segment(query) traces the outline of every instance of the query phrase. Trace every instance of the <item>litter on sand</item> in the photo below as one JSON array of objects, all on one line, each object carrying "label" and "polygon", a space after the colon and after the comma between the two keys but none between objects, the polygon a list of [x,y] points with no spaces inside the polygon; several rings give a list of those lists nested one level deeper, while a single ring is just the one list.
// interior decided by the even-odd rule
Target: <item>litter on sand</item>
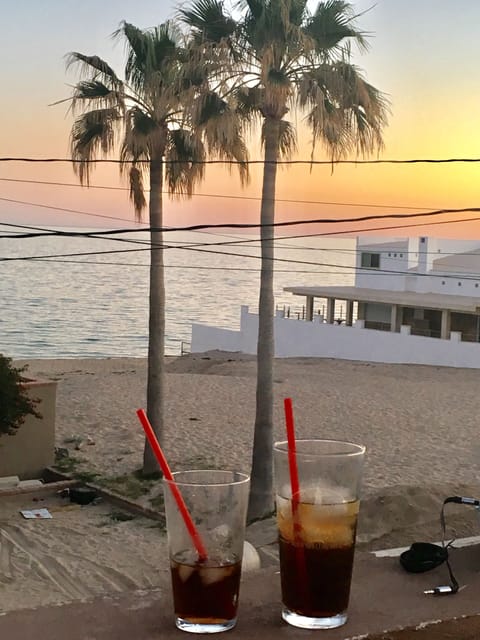
[{"label": "litter on sand", "polygon": [[53,517],[49,510],[45,508],[40,508],[42,509],[24,510],[19,511],[25,519],[50,519]]}]

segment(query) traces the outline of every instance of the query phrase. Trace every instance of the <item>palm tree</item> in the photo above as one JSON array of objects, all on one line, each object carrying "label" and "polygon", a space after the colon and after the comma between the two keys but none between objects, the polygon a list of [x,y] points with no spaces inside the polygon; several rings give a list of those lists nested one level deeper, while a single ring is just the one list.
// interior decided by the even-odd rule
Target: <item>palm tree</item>
[{"label": "palm tree", "polygon": [[222,45],[227,54],[223,70],[231,91],[235,94],[239,110],[248,123],[255,119],[261,122],[264,156],[261,210],[261,269],[257,358],[256,414],[252,461],[252,477],[249,510],[249,520],[266,516],[271,512],[273,503],[272,478],[273,421],[273,370],[274,348],[273,321],[274,310],[273,281],[275,198],[278,160],[288,159],[296,147],[296,130],[286,117],[290,110],[299,108],[312,132],[313,150],[317,141],[325,145],[333,162],[353,151],[364,156],[382,148],[382,132],[387,120],[388,101],[378,90],[366,81],[358,68],[351,63],[350,46],[353,41],[363,49],[367,46],[366,37],[356,28],[353,7],[345,0],[326,0],[317,4],[315,11],[309,12],[306,0],[239,0],[240,18],[234,19],[225,9],[223,0],[196,0],[190,8],[181,10],[181,18],[193,29],[196,39],[209,47]]},{"label": "palm tree", "polygon": [[[71,155],[81,183],[88,185],[92,168],[99,155],[108,156],[120,144],[120,171],[128,173],[131,197],[138,220],[146,206],[143,179],[145,174],[149,175],[149,214],[151,249],[150,257],[149,328],[147,389],[147,413],[160,442],[164,428],[164,395],[165,292],[163,253],[163,190],[165,184],[170,194],[191,195],[193,188],[204,176],[205,158],[210,154],[237,161],[243,181],[247,178],[246,152],[232,108],[207,84],[211,66],[198,64],[193,45],[185,42],[178,28],[171,21],[150,30],[142,30],[124,21],[114,36],[125,40],[127,56],[123,79],[101,58],[74,52],[68,55],[67,66],[79,65],[81,80],[75,85],[71,101],[72,111],[78,116],[71,130]],[[150,473],[158,469],[157,462],[147,444],[144,451],[144,473]]]}]

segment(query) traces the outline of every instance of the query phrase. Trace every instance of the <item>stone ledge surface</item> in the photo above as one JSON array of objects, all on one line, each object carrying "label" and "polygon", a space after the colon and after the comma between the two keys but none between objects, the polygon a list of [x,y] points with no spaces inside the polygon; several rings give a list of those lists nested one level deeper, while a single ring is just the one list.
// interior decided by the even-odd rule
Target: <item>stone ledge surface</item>
[{"label": "stone ledge surface", "polygon": [[[451,564],[460,583],[467,586],[455,595],[436,597],[425,596],[422,590],[447,582],[447,571],[445,565],[425,574],[407,574],[401,569],[397,558],[377,558],[368,552],[357,553],[354,574],[349,619],[346,625],[338,629],[319,632],[310,632],[290,627],[280,620],[280,594],[278,568],[270,567],[246,575],[243,581],[238,626],[229,634],[241,640],[288,638],[319,636],[326,640],[356,640],[368,638],[383,640],[410,640],[413,632],[415,640],[471,639],[480,637],[480,620],[476,617],[480,609],[478,594],[480,590],[480,546],[473,546],[451,551]],[[10,640],[25,640],[47,638],[51,640],[146,640],[178,638],[186,635],[175,629],[172,618],[172,605],[169,582],[164,581],[158,590],[129,592],[116,596],[32,610],[20,610],[0,615],[0,637]]]}]

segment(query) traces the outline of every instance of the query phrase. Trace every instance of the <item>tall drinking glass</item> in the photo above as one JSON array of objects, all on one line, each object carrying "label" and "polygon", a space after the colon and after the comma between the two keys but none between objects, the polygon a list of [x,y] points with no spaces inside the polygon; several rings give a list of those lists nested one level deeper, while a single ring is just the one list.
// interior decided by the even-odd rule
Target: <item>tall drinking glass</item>
[{"label": "tall drinking glass", "polygon": [[173,479],[181,494],[207,552],[207,559],[200,559],[169,486],[170,482],[164,478],[164,488],[169,552],[176,626],[182,630],[195,633],[213,633],[228,630],[236,624],[249,484],[249,476],[235,471],[205,470],[173,472]]},{"label": "tall drinking glass", "polygon": [[328,440],[296,440],[296,464],[298,469],[299,487],[298,495],[292,495],[287,441],[275,443],[274,450],[277,518],[279,537],[280,565],[282,596],[282,618],[293,626],[311,629],[322,629],[338,627],[346,622],[354,555],[356,529],[359,506],[359,494],[365,450],[364,446],[347,442]]}]

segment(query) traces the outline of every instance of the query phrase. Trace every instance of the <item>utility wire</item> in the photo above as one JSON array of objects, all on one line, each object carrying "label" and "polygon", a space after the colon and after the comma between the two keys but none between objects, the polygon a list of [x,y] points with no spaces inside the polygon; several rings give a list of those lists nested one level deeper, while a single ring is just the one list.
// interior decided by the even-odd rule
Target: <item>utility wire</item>
[{"label": "utility wire", "polygon": [[[352,234],[360,232],[367,232],[371,231],[399,229],[425,226],[424,222],[408,225],[394,225],[387,227],[372,227],[365,229],[351,229],[340,231],[326,232],[308,235],[309,236],[292,236],[295,237],[322,237],[343,234]],[[103,239],[111,240],[117,242],[126,242],[130,243],[148,245],[145,249],[107,251],[63,254],[59,256],[54,255],[45,257],[73,257],[85,255],[99,255],[107,253],[123,253],[131,251],[139,251],[148,250],[153,246],[150,242],[130,239],[115,238],[111,238],[103,236]],[[479,218],[465,218],[452,221],[440,221],[428,223],[428,226],[459,223],[466,222],[479,221]],[[189,249],[192,245],[174,246],[165,245],[161,246],[157,246],[157,248]],[[225,255],[240,255],[246,257],[255,257],[248,254],[231,254],[228,252],[216,252]],[[276,237],[274,241],[282,240],[290,237]],[[24,225],[19,225],[23,228],[37,228]],[[207,243],[207,246],[216,246],[216,243]],[[0,223],[0,225],[12,226],[9,223]]]},{"label": "utility wire", "polygon": [[83,215],[112,220],[120,220],[125,221],[125,219],[106,215],[92,213],[74,209],[59,207],[26,201],[19,200],[2,197],[0,197],[0,201],[11,202],[9,203],[19,204],[52,210],[53,211],[58,211]]},{"label": "utility wire", "polygon": [[[60,254],[44,256],[25,256],[1,257],[0,262],[11,261],[25,261],[32,260],[37,261],[48,260],[50,258],[60,258],[77,257],[91,255],[100,255],[124,253],[131,253],[153,249],[168,248],[174,248],[195,251],[201,253],[206,253],[227,256],[256,259],[262,259],[258,256],[198,248],[188,247],[175,247],[161,246],[157,247],[153,246],[148,248],[117,250],[111,250],[99,252],[85,252],[73,254]],[[364,268],[353,265],[345,265],[280,258],[272,258],[272,262],[277,262],[322,267],[333,267],[337,269],[364,270]],[[460,279],[476,281],[479,278],[463,275],[451,275],[414,273],[415,275],[440,277],[446,279]],[[394,270],[393,269],[387,270],[375,269],[374,273],[388,275],[405,275],[406,271]]]},{"label": "utility wire", "polygon": [[[98,261],[79,261],[63,259],[45,259],[39,261],[45,263],[62,263],[84,265],[133,267],[150,268],[150,263],[129,263]],[[165,264],[164,269],[181,269],[215,271],[226,271],[260,273],[260,269],[256,268],[236,267],[219,267],[191,265],[171,265]],[[274,273],[296,273],[316,275],[314,274],[322,275],[327,274],[332,275],[339,273],[335,271],[329,272],[328,271],[296,270],[294,272],[290,269],[276,269]],[[32,261],[36,261],[36,257],[31,257]]]},{"label": "utility wire", "polygon": [[[372,231],[393,230],[431,226],[468,222],[478,222],[480,218],[473,217],[454,220],[440,221],[424,223],[396,225],[358,229],[304,234],[274,237],[275,242],[285,240],[340,235],[346,235],[354,233],[364,233]],[[252,238],[219,243],[190,243],[190,246],[199,246],[215,244],[220,245],[248,244],[254,242],[259,242],[258,238]],[[1,226],[34,229],[44,231],[44,227],[35,227],[24,225],[15,225],[12,223],[0,223]],[[20,238],[25,236],[21,234],[12,232],[7,235],[0,236],[0,238]],[[292,248],[299,249],[320,250],[327,251],[327,249],[319,249],[308,247],[292,246]],[[81,214],[97,217],[111,217],[85,212],[77,212]],[[223,234],[215,233],[212,235],[223,237],[233,238],[235,236]],[[207,230],[201,231],[190,230],[193,232],[203,233],[210,235]],[[44,207],[49,208],[49,206],[31,203],[34,206]],[[148,231],[148,227],[144,227],[139,231]],[[123,218],[111,218],[113,219],[125,221]],[[47,235],[51,235],[55,232],[51,230]],[[23,203],[20,201],[13,201],[17,203]],[[166,226],[164,230],[170,230]],[[173,243],[181,241],[169,241]],[[116,240],[121,241],[118,237]],[[96,233],[92,231],[91,234]]]},{"label": "utility wire", "polygon": [[[431,210],[436,208],[434,207],[408,206],[404,205],[360,203],[351,203],[307,200],[285,199],[274,197],[275,202],[280,202],[292,204],[309,204],[333,206],[362,207],[370,208],[418,210]],[[86,187],[78,183],[71,183],[53,182],[37,180],[27,180],[7,178],[0,178],[0,181],[7,182],[45,185],[52,186],[74,187],[79,188],[129,191],[129,187],[121,187],[98,185],[89,185]],[[191,197],[197,197],[227,199],[251,201],[262,201],[264,198],[257,196],[246,196],[242,195],[202,193],[194,192]],[[170,195],[169,191],[163,190],[161,193],[165,195]],[[151,190],[145,189],[146,194]],[[117,218],[121,221],[125,218]]]},{"label": "utility wire", "polygon": [[[337,264],[275,258],[271,261],[278,262],[305,265],[320,267],[327,267],[355,271],[367,271],[365,267],[354,265],[345,265]],[[61,254],[50,256],[26,256],[4,257],[0,258],[0,262],[7,261],[29,261],[52,262],[54,259],[72,256],[98,255],[97,251],[89,253],[88,252],[76,254]],[[465,280],[476,282],[480,281],[480,277],[471,276],[460,274],[438,274],[414,272],[412,275],[423,277],[431,277],[444,279]],[[367,270],[376,276],[385,275],[408,275],[408,272],[399,270],[388,269]],[[199,249],[192,249],[201,253],[217,254],[245,258],[260,259],[260,256],[254,256],[230,253],[226,254],[222,252]],[[150,266],[127,263],[120,265],[116,263],[92,262],[87,261],[79,262],[75,261],[76,264],[106,264],[112,266]],[[142,251],[142,249],[132,249],[132,250],[100,252],[104,254],[133,252],[136,251]],[[253,270],[241,268],[227,268],[219,267],[214,269],[220,269],[226,271],[238,271]],[[290,269],[289,273],[317,273],[321,275],[327,272],[321,271],[297,271],[292,272]],[[210,269],[213,267],[202,267],[205,269]],[[65,260],[55,260],[61,262],[66,262]],[[194,266],[184,268],[198,268]],[[180,269],[184,266],[177,265]],[[257,272],[260,270],[252,269]],[[276,272],[286,272],[280,271],[276,270]],[[338,276],[338,271],[335,272]]]},{"label": "utility wire", "polygon": [[[439,159],[431,158],[393,159],[353,160],[314,160],[310,159],[306,160],[280,160],[270,161],[263,159],[242,161],[223,159],[198,161],[190,160],[190,164],[199,164],[246,165],[266,164],[287,165],[325,165],[332,166],[341,164],[350,165],[402,164],[416,164],[425,163],[429,164],[458,163],[480,163],[480,158],[467,158],[443,158]],[[70,158],[49,157],[45,158],[21,157],[0,157],[0,162],[56,163],[95,164],[99,163],[122,164],[133,164],[132,160],[108,159],[103,158],[87,160],[77,160]],[[185,163],[182,160],[164,160],[164,164],[172,164]]]},{"label": "utility wire", "polygon": [[[268,224],[252,223],[225,223],[189,225],[180,227],[146,227],[141,229],[135,228],[128,228],[94,232],[56,231],[22,234],[18,234],[14,236],[9,235],[8,237],[23,238],[29,238],[53,235],[76,237],[86,237],[106,235],[119,235],[125,233],[134,233],[148,231],[152,232],[193,231],[208,229],[230,228],[235,229],[249,229],[272,228],[316,224],[340,224],[364,222],[372,220],[393,219],[408,219],[422,217],[434,217],[445,214],[472,212],[480,213],[480,207],[467,207],[463,208],[445,208],[426,212],[370,215],[340,219],[336,218],[323,218],[300,220],[292,220]],[[46,205],[4,198],[0,198],[0,200],[52,209],[78,213],[83,212],[57,207],[50,207]],[[21,225],[10,224],[11,228],[21,227]]]}]

